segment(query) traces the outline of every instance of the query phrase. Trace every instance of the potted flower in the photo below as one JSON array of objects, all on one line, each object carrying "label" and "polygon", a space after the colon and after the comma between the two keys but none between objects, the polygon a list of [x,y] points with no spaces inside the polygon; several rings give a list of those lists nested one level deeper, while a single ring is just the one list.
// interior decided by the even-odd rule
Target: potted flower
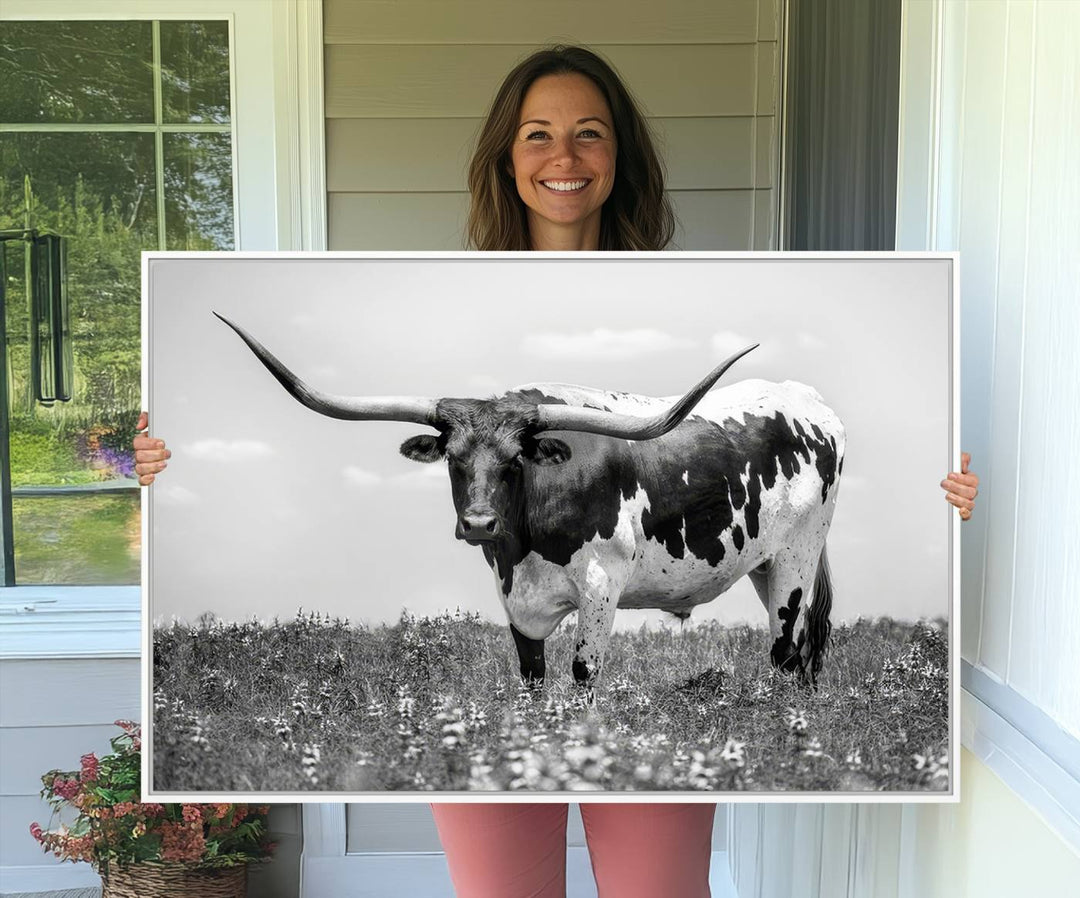
[{"label": "potted flower", "polygon": [[62,814],[75,820],[46,831],[35,821],[29,831],[45,850],[64,860],[90,862],[102,877],[104,898],[195,898],[244,898],[248,863],[269,860],[273,847],[268,838],[266,818],[269,807],[227,803],[209,804],[142,804],[139,794],[141,727],[129,721],[115,721],[123,733],[110,741],[114,752],[98,759],[93,753],[82,756],[80,771],[51,771],[42,776],[42,797],[53,807],[53,821]]}]

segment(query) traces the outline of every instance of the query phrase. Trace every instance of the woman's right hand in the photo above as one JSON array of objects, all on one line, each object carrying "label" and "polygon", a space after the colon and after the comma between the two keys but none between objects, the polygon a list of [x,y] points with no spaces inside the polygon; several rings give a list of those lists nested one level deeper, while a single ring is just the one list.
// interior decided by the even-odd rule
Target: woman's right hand
[{"label": "woman's right hand", "polygon": [[136,463],[134,469],[140,485],[145,486],[153,482],[156,474],[164,470],[171,453],[165,446],[164,441],[142,433],[148,428],[148,415],[144,410],[140,415],[136,428],[138,432],[133,441],[134,454]]}]

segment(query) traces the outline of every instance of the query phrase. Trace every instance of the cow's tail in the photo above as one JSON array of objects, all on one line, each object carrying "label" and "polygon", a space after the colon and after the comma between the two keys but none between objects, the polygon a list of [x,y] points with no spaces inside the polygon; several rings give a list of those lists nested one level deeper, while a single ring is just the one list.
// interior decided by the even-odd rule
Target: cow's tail
[{"label": "cow's tail", "polygon": [[807,648],[806,663],[809,670],[811,682],[816,684],[817,677],[822,667],[824,656],[832,627],[830,617],[833,593],[826,549],[823,545],[814,585],[812,602],[807,614],[806,631]]}]

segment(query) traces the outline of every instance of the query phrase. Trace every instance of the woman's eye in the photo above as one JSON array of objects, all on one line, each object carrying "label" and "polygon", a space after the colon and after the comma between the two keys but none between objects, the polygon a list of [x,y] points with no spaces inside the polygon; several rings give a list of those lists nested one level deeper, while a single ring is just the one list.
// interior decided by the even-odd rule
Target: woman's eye
[{"label": "woman's eye", "polygon": [[585,129],[579,133],[578,137],[593,138],[599,138],[603,136],[597,131],[593,129]]},{"label": "woman's eye", "polygon": [[526,140],[537,140],[546,139],[548,136],[547,132],[543,131],[530,131],[526,136]]}]

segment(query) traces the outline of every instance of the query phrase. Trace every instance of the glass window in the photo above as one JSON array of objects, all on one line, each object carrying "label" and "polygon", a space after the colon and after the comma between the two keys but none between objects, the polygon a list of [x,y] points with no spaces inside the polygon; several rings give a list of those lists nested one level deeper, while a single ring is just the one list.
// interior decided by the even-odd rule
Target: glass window
[{"label": "glass window", "polygon": [[[15,567],[17,583],[138,584],[140,551],[139,498],[130,447],[140,403],[140,251],[158,249],[228,250],[235,246],[229,27],[226,21],[38,22],[5,22],[0,40],[0,230],[3,234],[6,358]],[[30,330],[23,231],[55,233],[67,237],[67,275],[74,376],[73,399],[48,405],[35,401],[30,376]]]}]

